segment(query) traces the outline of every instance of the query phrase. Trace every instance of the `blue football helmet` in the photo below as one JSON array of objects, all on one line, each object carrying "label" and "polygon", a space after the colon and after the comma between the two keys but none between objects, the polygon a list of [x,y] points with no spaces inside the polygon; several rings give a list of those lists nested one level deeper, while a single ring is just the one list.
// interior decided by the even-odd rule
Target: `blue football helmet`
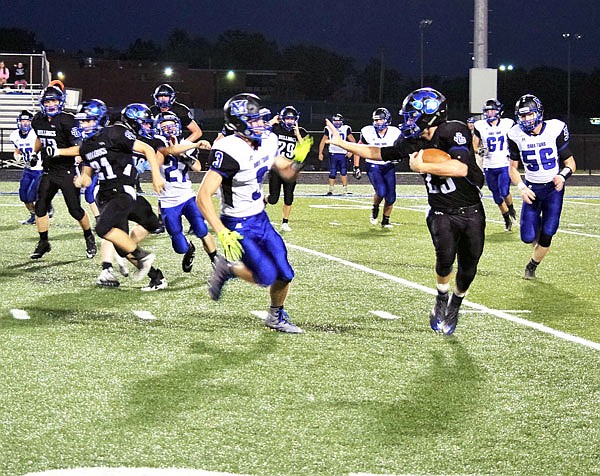
[{"label": "blue football helmet", "polygon": [[137,135],[142,137],[149,138],[153,138],[153,133],[154,119],[148,106],[141,103],[133,103],[126,106],[121,112],[121,120],[124,125]]},{"label": "blue football helmet", "polygon": [[478,119],[474,116],[469,116],[471,117],[468,117],[466,121],[468,125],[469,124],[474,124],[477,120]]},{"label": "blue football helmet", "polygon": [[[543,115],[544,109],[540,100],[535,96],[531,94],[525,94],[516,102],[515,109],[515,118],[521,129],[528,134],[532,132],[543,120]],[[530,119],[525,119],[525,116],[533,113],[534,117]]]},{"label": "blue football helmet", "polygon": [[338,129],[344,124],[344,119],[342,115],[343,114],[337,113],[332,116],[332,122],[335,128]]},{"label": "blue football helmet", "polygon": [[[96,99],[92,99],[82,102],[79,106],[74,118],[78,123],[78,130],[83,140],[87,139],[94,136],[108,124],[108,110],[106,105],[102,100]],[[92,121],[91,124],[84,125],[80,124],[84,121]]]},{"label": "blue football helmet", "polygon": [[[63,111],[66,97],[64,92],[56,86],[48,86],[43,92],[40,97],[39,103],[42,114],[48,117],[53,117],[59,114]],[[58,101],[58,104],[44,104],[49,101]]]},{"label": "blue football helmet", "polygon": [[[229,130],[245,138],[256,141],[260,144],[261,140],[270,134],[271,128],[268,122],[271,114],[270,110],[262,107],[260,98],[254,94],[248,93],[241,93],[230,98],[224,105],[224,113],[225,127]],[[256,124],[259,120],[263,124]]]},{"label": "blue football helmet", "polygon": [[432,88],[420,88],[410,93],[404,100],[400,114],[403,118],[403,122],[401,126],[401,133],[404,138],[410,138],[417,137],[426,129],[430,127],[436,126],[447,119],[447,102],[445,97],[438,91]]},{"label": "blue football helmet", "polygon": [[291,131],[298,123],[300,115],[296,108],[292,106],[286,106],[282,108],[279,114],[279,120],[282,127],[287,130]]},{"label": "blue football helmet", "polygon": [[387,108],[383,107],[379,107],[373,112],[372,116],[373,126],[375,130],[379,132],[386,129],[391,123],[392,119],[391,114]]},{"label": "blue football helmet", "polygon": [[30,132],[31,128],[31,123],[33,116],[29,111],[23,110],[18,116],[16,120],[18,129],[22,136],[26,136]]},{"label": "blue football helmet", "polygon": [[496,99],[487,99],[482,109],[483,116],[489,124],[490,123],[501,117],[503,110],[503,104]]},{"label": "blue football helmet", "polygon": [[155,133],[162,136],[167,138],[172,137],[179,138],[182,132],[182,127],[181,122],[178,116],[171,112],[164,112],[157,115],[154,121],[154,129]]}]

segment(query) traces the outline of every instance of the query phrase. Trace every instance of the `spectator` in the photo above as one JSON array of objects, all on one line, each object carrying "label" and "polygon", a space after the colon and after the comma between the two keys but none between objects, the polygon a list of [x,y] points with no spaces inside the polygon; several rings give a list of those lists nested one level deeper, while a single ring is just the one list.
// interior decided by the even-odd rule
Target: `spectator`
[{"label": "spectator", "polygon": [[14,67],[14,83],[15,89],[25,89],[28,83],[26,79],[27,73],[25,66],[22,62],[18,62]]},{"label": "spectator", "polygon": [[0,86],[5,87],[8,81],[10,74],[10,72],[3,61],[0,61]]}]

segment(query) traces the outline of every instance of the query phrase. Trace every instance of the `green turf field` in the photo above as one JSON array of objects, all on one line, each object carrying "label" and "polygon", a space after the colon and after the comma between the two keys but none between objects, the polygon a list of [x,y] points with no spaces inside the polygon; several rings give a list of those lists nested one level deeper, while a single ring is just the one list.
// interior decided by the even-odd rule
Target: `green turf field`
[{"label": "green turf field", "polygon": [[[144,294],[138,289],[147,283],[123,278],[119,289],[101,289],[95,286],[101,260],[86,260],[83,237],[59,196],[49,232],[53,250],[37,262],[28,259],[38,239],[35,227],[17,223],[28,216],[16,194],[17,182],[0,183],[0,283],[3,289],[0,310],[0,475],[14,476],[58,468],[99,467],[189,468],[248,475],[589,475],[600,474],[600,258],[600,187],[568,187],[560,230],[545,261],[538,268],[536,282],[521,279],[532,248],[519,240],[518,227],[507,233],[486,188],[485,202],[488,218],[486,248],[453,337],[438,336],[429,329],[428,315],[434,300],[433,249],[425,223],[425,187],[399,185],[392,231],[369,225],[370,188],[365,180],[351,187],[353,195],[325,197],[326,186],[299,185],[290,224],[294,230],[284,235],[296,274],[286,307],[294,322],[306,330],[304,335],[286,335],[267,331],[257,316],[269,306],[267,291],[237,280],[228,283],[218,304],[209,300],[206,283],[212,269],[196,238],[197,258],[191,274],[181,272],[181,256],[173,253],[167,234],[151,236],[143,246],[157,253],[157,263],[170,283],[167,290]],[[281,218],[279,205],[267,209],[278,227]],[[135,311],[150,313],[153,320],[139,318]]]}]

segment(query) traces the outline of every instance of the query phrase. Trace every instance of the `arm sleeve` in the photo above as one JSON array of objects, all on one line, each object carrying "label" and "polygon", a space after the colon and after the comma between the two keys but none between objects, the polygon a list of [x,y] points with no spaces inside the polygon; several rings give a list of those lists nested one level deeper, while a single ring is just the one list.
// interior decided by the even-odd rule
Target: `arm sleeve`
[{"label": "arm sleeve", "polygon": [[556,144],[560,160],[563,161],[572,156],[573,155],[570,149],[569,144],[569,135],[568,126],[565,124],[561,134],[557,135]]}]

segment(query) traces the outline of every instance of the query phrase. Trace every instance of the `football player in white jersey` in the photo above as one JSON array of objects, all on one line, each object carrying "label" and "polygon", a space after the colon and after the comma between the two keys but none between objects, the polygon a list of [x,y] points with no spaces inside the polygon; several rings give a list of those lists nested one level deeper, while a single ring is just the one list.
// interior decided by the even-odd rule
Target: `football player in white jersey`
[{"label": "football player in white jersey", "polygon": [[[523,202],[520,221],[521,241],[534,244],[531,261],[526,265],[524,279],[535,279],[536,268],[548,253],[552,239],[558,228],[563,202],[565,182],[576,169],[576,163],[569,146],[569,132],[566,123],[556,119],[544,120],[543,115],[544,108],[540,100],[534,95],[526,94],[517,101],[515,108],[516,123],[507,134],[511,161],[509,170],[511,179],[521,192]],[[520,176],[518,168],[520,160],[523,164],[525,172],[524,181]]]},{"label": "football player in white jersey", "polygon": [[16,119],[17,127],[10,135],[10,140],[15,147],[14,156],[15,160],[19,161],[23,160],[24,168],[19,187],[19,198],[25,205],[30,214],[29,218],[20,222],[23,224],[35,224],[35,202],[39,185],[43,171],[42,163],[38,155],[34,151],[35,144],[37,137],[31,126],[33,115],[29,111],[23,110]]},{"label": "football player in white jersey", "polygon": [[[343,188],[343,193],[345,196],[348,192],[347,185],[347,159],[353,155],[346,150],[336,145],[327,142],[330,137],[330,132],[326,126],[319,147],[318,159],[322,162],[324,158],[324,147],[328,144],[329,160],[330,165],[329,176],[329,188],[327,194],[329,196],[333,195],[336,178],[338,171],[340,174],[340,178]],[[349,125],[344,124],[344,119],[342,115],[338,113],[333,115],[331,121],[342,139],[352,142],[356,142]]]},{"label": "football player in white jersey", "polygon": [[[382,228],[392,228],[390,217],[396,198],[396,185],[395,164],[389,161],[385,162],[367,158],[365,161],[367,169],[367,175],[374,189],[373,206],[370,221],[374,226],[378,223],[379,207],[382,201],[384,201],[383,215],[381,223]],[[383,107],[379,107],[372,113],[372,124],[362,128],[359,143],[379,147],[392,146],[400,136],[400,130],[391,124],[392,119],[389,110]],[[354,155],[354,177],[360,179],[361,175],[359,166],[360,156]]]},{"label": "football player in white jersey", "polygon": [[513,222],[516,218],[512,197],[510,193],[509,158],[507,139],[506,135],[508,131],[514,124],[514,120],[501,117],[503,106],[497,99],[488,99],[483,107],[483,118],[474,123],[473,134],[473,147],[483,159],[483,167],[486,183],[492,193],[494,201],[499,208],[504,220],[506,231],[511,231]]},{"label": "football player in white jersey", "polygon": [[216,244],[213,237],[209,234],[205,221],[196,203],[196,194],[192,188],[192,184],[188,170],[201,171],[201,165],[194,155],[195,149],[199,148],[210,149],[210,144],[204,140],[193,143],[185,139],[179,141],[182,126],[178,116],[170,112],[157,114],[154,124],[155,132],[165,138],[167,148],[158,147],[158,160],[161,174],[165,180],[165,186],[159,196],[159,204],[163,217],[165,228],[171,239],[172,246],[176,253],[184,255],[182,261],[182,270],[187,273],[191,271],[195,254],[195,245],[185,237],[182,225],[182,216],[186,217],[194,234],[202,240],[204,248],[212,263],[217,255]]},{"label": "football player in white jersey", "polygon": [[[289,316],[283,307],[294,273],[287,257],[287,250],[283,240],[273,227],[265,211],[265,205],[261,185],[264,177],[271,168],[275,168],[283,180],[295,180],[309,151],[313,139],[309,136],[297,144],[293,160],[288,160],[278,154],[278,140],[276,134],[270,134],[269,109],[262,108],[260,98],[253,94],[243,93],[232,97],[224,105],[225,127],[234,133],[214,142],[210,155],[211,164],[198,191],[197,202],[202,213],[217,234],[226,259],[216,256],[214,272],[209,282],[209,294],[214,301],[219,299],[225,282],[232,277],[236,276],[269,289],[271,303],[265,326],[281,332],[302,333],[302,329],[290,322]],[[220,217],[215,210],[212,197],[220,189]]]}]

